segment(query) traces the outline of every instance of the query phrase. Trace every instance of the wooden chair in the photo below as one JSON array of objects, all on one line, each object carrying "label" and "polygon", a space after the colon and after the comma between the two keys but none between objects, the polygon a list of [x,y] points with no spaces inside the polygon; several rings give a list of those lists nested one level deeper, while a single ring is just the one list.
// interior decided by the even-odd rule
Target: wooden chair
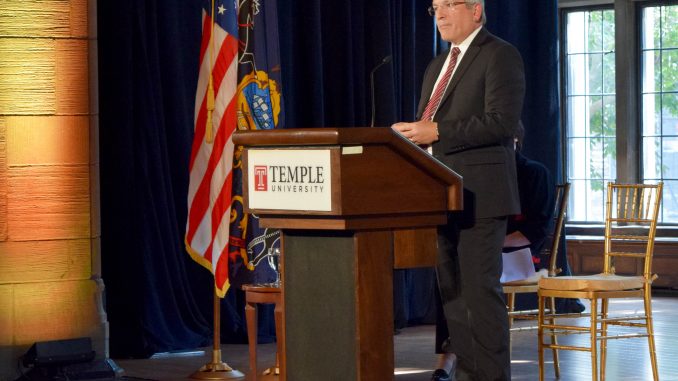
[{"label": "wooden chair", "polygon": [[[563,270],[557,267],[557,256],[559,251],[561,235],[562,235],[569,195],[570,183],[567,182],[556,186],[554,213],[553,215],[554,221],[552,233],[548,236],[542,252],[539,256],[549,258],[548,271],[548,276],[552,278],[556,276]],[[538,309],[522,310],[515,310],[515,300],[516,294],[532,293],[536,295],[538,290],[538,280],[523,281],[507,282],[502,284],[504,294],[506,295],[507,306],[509,318],[509,326],[511,331],[535,330],[538,326],[518,327],[513,327],[513,323],[514,319],[528,320],[537,320]],[[547,311],[555,313],[555,298],[548,298],[548,304]],[[557,350],[553,349],[553,357],[557,360]],[[556,364],[556,376],[559,377],[559,370]],[[556,343],[556,336],[552,337],[553,343]]]},{"label": "wooden chair", "polygon": [[[255,381],[259,376],[257,369],[257,304],[275,304],[274,314],[275,320],[277,349],[275,366],[266,372],[276,376],[284,373],[285,356],[284,347],[283,312],[283,305],[282,301],[281,288],[267,285],[243,285],[242,289],[245,291],[246,303],[245,309],[246,317],[249,346],[250,376],[248,380]],[[283,380],[283,376],[279,379]]]},{"label": "wooden chair", "polygon": [[[652,322],[651,295],[651,285],[656,276],[652,274],[652,260],[657,221],[662,194],[663,184],[651,185],[636,184],[630,185],[615,184],[609,183],[607,189],[605,224],[605,237],[603,263],[603,273],[590,276],[575,276],[542,278],[539,282],[538,346],[539,354],[539,379],[544,380],[544,349],[588,351],[591,356],[592,380],[604,380],[607,340],[616,339],[647,337],[654,380],[658,379],[657,367]],[[555,314],[546,312],[546,299],[555,298],[585,298],[590,300],[590,313],[587,314],[588,326],[557,324],[557,319],[581,316],[570,314]],[[642,298],[644,302],[644,313],[636,315],[610,314],[609,307],[610,298]],[[551,335],[590,334],[590,346],[559,345],[555,343],[545,343],[543,338],[545,329]],[[614,261],[617,257],[634,258],[643,262],[642,275],[616,275]],[[608,333],[610,326],[624,327]],[[600,351],[600,370],[598,370],[598,347]]]}]

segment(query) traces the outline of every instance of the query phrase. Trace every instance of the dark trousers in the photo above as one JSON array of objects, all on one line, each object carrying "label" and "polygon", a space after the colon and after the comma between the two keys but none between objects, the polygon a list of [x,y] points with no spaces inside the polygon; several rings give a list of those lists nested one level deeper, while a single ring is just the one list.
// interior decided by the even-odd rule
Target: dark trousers
[{"label": "dark trousers", "polygon": [[438,259],[437,272],[439,289],[445,318],[450,338],[443,345],[443,351],[457,354],[457,378],[481,381],[510,380],[509,332],[507,311],[500,282],[502,267],[501,253],[506,230],[506,217],[474,219],[465,218],[453,219],[446,225],[438,228]]}]

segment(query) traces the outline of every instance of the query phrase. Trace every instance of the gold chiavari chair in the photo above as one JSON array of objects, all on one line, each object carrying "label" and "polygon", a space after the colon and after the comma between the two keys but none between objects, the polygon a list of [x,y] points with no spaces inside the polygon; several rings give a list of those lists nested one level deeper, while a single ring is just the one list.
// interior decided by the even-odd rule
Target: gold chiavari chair
[{"label": "gold chiavari chair", "polygon": [[[557,276],[563,270],[557,267],[557,259],[566,213],[568,202],[570,183],[564,183],[556,186],[553,229],[551,234],[547,238],[543,251],[538,255],[549,259],[548,270],[548,276],[551,277]],[[535,330],[536,326],[531,326],[513,327],[513,323],[514,319],[537,321],[537,316],[538,310],[534,309],[524,310],[515,310],[515,300],[516,294],[532,293],[536,295],[538,290],[538,279],[532,279],[529,280],[502,283],[503,291],[506,297],[509,319],[509,325],[512,331]],[[555,298],[549,298],[547,301],[547,311],[555,313]],[[557,360],[557,352],[554,348],[553,355]],[[556,365],[556,377],[560,375]],[[555,337],[553,337],[553,343],[555,343]]]},{"label": "gold chiavari chair", "polygon": [[[656,277],[652,272],[652,261],[657,222],[662,194],[663,184],[650,185],[640,184],[617,184],[609,183],[607,189],[603,272],[597,275],[544,278],[540,279],[538,294],[539,301],[538,330],[539,372],[540,380],[544,379],[544,349],[587,351],[591,357],[592,380],[605,379],[605,367],[607,340],[647,337],[654,381],[658,380],[657,366],[652,319],[651,296],[651,286]],[[584,298],[590,300],[590,311],[587,315],[589,326],[557,323],[572,315],[545,313],[545,299],[554,297],[563,298]],[[644,302],[644,313],[631,315],[609,313],[609,301],[616,298],[642,298]],[[590,334],[590,342],[588,346],[562,345],[544,342],[544,331],[548,331],[549,335]],[[643,263],[642,274],[632,275],[619,275],[615,273],[615,258],[635,258]],[[600,364],[598,364],[598,347],[600,351]]]}]

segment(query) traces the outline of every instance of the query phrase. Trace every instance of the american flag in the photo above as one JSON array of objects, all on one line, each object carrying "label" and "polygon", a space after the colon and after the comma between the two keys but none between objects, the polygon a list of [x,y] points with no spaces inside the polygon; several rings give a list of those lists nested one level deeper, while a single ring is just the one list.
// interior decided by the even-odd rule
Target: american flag
[{"label": "american flag", "polygon": [[195,131],[189,168],[190,176],[188,195],[188,215],[185,240],[187,249],[192,258],[211,271],[214,275],[217,294],[223,297],[229,287],[229,267],[228,260],[229,228],[232,190],[233,145],[232,135],[236,128],[237,72],[238,61],[237,10],[234,0],[209,2],[203,10],[203,24],[199,75],[195,103]]}]

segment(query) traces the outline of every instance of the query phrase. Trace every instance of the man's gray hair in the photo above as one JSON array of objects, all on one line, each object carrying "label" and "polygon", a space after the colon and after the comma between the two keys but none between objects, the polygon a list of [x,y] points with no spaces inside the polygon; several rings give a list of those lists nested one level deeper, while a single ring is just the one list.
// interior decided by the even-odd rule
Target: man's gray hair
[{"label": "man's gray hair", "polygon": [[467,0],[466,3],[467,3],[467,7],[471,7],[475,4],[480,4],[482,8],[481,21],[482,24],[485,25],[487,20],[486,21],[485,2],[484,0]]}]

